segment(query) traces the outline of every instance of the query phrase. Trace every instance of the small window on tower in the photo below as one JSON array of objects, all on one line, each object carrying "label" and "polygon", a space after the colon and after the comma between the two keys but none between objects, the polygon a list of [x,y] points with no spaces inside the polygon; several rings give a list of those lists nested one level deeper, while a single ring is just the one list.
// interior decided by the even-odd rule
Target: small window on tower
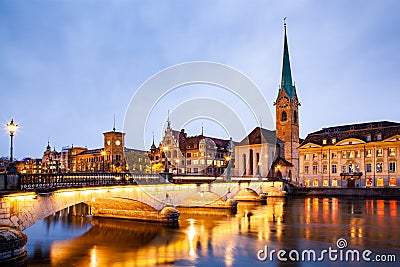
[{"label": "small window on tower", "polygon": [[287,114],[284,110],[281,115],[281,121],[284,121],[282,122],[287,121]]},{"label": "small window on tower", "polygon": [[293,116],[294,123],[297,123],[298,116],[296,111],[294,111]]}]

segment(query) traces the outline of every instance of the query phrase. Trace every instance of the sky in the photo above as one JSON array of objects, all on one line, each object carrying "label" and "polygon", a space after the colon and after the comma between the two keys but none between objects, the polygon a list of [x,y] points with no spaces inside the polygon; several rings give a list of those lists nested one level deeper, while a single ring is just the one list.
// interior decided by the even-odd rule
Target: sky
[{"label": "sky", "polygon": [[[134,95],[144,82],[157,73],[174,65],[194,61],[209,61],[227,65],[243,73],[258,86],[273,114],[281,73],[283,42],[283,18],[287,17],[287,29],[292,72],[301,104],[299,114],[301,138],[324,127],[362,122],[385,120],[399,121],[398,103],[400,95],[396,80],[399,76],[400,2],[387,0],[321,1],[316,0],[282,1],[91,1],[22,1],[0,0],[0,124],[4,125],[0,134],[0,156],[8,156],[10,141],[5,126],[13,117],[19,128],[15,136],[15,158],[41,157],[49,139],[51,146],[60,151],[63,146],[85,146],[96,149],[103,146],[103,132],[112,130],[114,113],[117,130],[122,130],[126,111]],[[205,134],[215,134],[215,125],[200,120],[187,127],[190,135],[199,134],[203,122]],[[166,100],[156,110],[161,122],[166,122],[168,109],[172,110],[180,103]],[[149,145],[153,131],[157,143],[162,132],[160,125],[149,125],[144,146]],[[193,92],[175,91],[178,100],[194,96]],[[207,87],[208,97],[213,94],[212,86]]]}]

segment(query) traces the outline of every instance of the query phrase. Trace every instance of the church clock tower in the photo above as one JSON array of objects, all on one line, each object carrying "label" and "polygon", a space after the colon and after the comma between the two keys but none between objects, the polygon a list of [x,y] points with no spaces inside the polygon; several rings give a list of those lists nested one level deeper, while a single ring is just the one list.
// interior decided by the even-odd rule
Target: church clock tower
[{"label": "church clock tower", "polygon": [[297,148],[299,147],[299,119],[298,108],[300,104],[297,97],[296,88],[292,81],[292,78],[290,65],[288,45],[286,30],[286,21],[284,24],[284,44],[283,59],[281,83],[276,101],[274,104],[276,108],[276,132],[277,138],[284,142],[284,155],[280,155],[282,157],[293,165],[292,170],[292,178],[297,178],[299,162],[299,156]]}]

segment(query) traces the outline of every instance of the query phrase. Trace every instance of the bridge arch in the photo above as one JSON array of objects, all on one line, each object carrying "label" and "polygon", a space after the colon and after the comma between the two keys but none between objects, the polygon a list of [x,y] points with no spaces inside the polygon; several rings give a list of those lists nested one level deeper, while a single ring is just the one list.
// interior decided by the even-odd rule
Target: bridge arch
[{"label": "bridge arch", "polygon": [[3,215],[0,219],[0,224],[15,226],[22,230],[26,229],[41,220],[56,212],[80,203],[95,204],[97,199],[124,198],[143,203],[152,208],[159,213],[166,205],[165,203],[153,198],[138,186],[115,186],[113,187],[85,188],[77,189],[60,190],[53,192],[42,194],[38,194],[33,192],[29,193],[23,193],[7,195],[0,199],[0,211]]}]

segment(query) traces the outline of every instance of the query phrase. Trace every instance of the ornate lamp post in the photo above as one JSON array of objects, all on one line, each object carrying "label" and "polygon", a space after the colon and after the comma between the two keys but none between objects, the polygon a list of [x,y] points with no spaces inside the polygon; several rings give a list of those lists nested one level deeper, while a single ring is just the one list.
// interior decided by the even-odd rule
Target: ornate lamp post
[{"label": "ornate lamp post", "polygon": [[7,124],[7,128],[10,134],[10,140],[11,138],[10,147],[10,162],[13,167],[13,137],[15,132],[16,132],[18,125],[14,123],[13,118],[10,123]]}]

